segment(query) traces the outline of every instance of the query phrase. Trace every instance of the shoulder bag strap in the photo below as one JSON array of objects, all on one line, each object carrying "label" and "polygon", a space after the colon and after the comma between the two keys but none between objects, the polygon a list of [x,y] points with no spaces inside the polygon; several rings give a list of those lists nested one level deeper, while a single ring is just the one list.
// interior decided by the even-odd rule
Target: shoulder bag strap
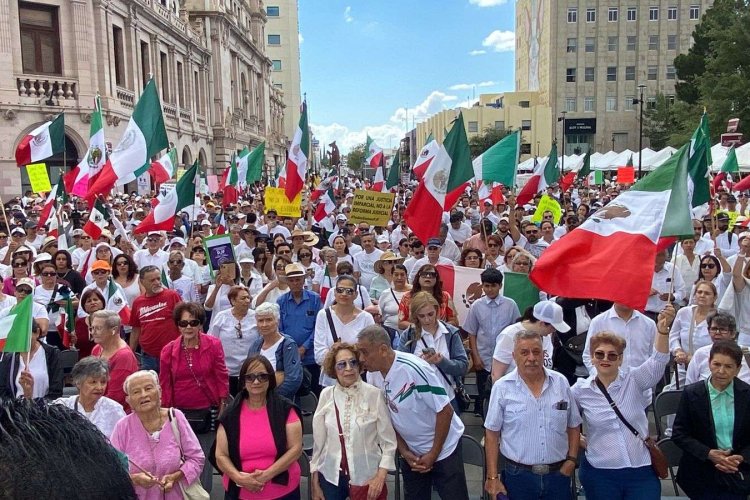
[{"label": "shoulder bag strap", "polygon": [[395,293],[393,289],[394,288],[391,288],[389,289],[395,301],[397,306],[398,306],[400,302]]},{"label": "shoulder bag strap", "polygon": [[[187,354],[185,349],[181,347],[180,349],[183,353],[187,365],[190,372],[196,383],[201,390],[210,402],[212,406],[219,406],[218,403],[214,403],[214,399],[213,398],[206,389],[203,384],[200,380],[196,375],[190,363],[187,362]],[[174,381],[173,383],[173,405],[174,403]]]},{"label": "shoulder bag strap", "polygon": [[597,376],[596,380],[596,384],[607,400],[610,406],[614,411],[623,424],[638,438],[640,438],[640,434],[625,418],[620,411],[616,404],[611,397],[608,392],[606,388]]},{"label": "shoulder bag strap", "polygon": [[[451,387],[455,389],[455,384],[454,384],[440,367],[436,365],[434,365],[435,367],[440,373],[449,385]],[[429,348],[426,343],[423,336],[420,339],[425,347],[425,348]]]},{"label": "shoulder bag strap", "polygon": [[746,348],[748,347],[743,347],[742,349],[743,357],[749,369],[750,367],[750,349]]},{"label": "shoulder bag strap", "polygon": [[330,307],[325,309],[326,314],[333,341],[335,343],[339,341],[339,338],[336,332],[336,330],[334,325],[331,311]]},{"label": "shoulder bag strap", "polygon": [[362,293],[361,292],[361,285],[357,284],[357,291],[361,300],[362,308],[363,311],[365,308],[364,298]]},{"label": "shoulder bag strap", "polygon": [[691,356],[694,352],[694,332],[696,324],[697,305],[693,310],[693,312],[691,317],[691,321],[689,329],[688,342],[688,349]]},{"label": "shoulder bag strap", "polygon": [[183,450],[181,443],[181,437],[178,425],[175,416],[174,412],[174,408],[170,407],[168,410],[168,415],[175,439],[177,443],[180,453],[181,462],[185,462]]},{"label": "shoulder bag strap", "polygon": [[340,416],[338,408],[335,401],[335,387],[332,393],[332,397],[334,405],[336,420],[338,429],[338,433],[341,449],[342,458],[341,463],[341,471],[348,479],[350,475],[349,472],[348,460],[346,452],[345,441],[342,426],[340,420]]}]

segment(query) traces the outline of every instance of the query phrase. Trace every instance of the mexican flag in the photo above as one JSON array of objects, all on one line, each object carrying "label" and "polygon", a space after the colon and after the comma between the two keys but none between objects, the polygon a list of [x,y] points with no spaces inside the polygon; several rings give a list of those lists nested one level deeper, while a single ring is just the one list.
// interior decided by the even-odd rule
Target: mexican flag
[{"label": "mexican flag", "polygon": [[66,305],[60,309],[57,323],[55,326],[63,345],[66,349],[71,347],[70,336],[75,333],[76,312],[71,299],[69,295],[65,297]]},{"label": "mexican flag", "polygon": [[558,166],[558,160],[556,143],[554,141],[548,157],[544,160],[539,162],[535,168],[532,176],[517,195],[517,204],[522,206],[529,203],[537,193],[543,192],[551,185],[557,182],[560,178],[560,170]]},{"label": "mexican flag", "polygon": [[35,129],[22,138],[17,147],[15,154],[17,165],[19,167],[37,162],[45,159],[64,151],[65,147],[64,118],[64,114],[60,113],[54,120],[46,122]]},{"label": "mexican flag", "polygon": [[10,309],[8,315],[0,319],[0,351],[15,353],[15,352],[22,353],[30,352],[31,342],[32,320],[32,311],[33,297],[29,295]]},{"label": "mexican flag", "polygon": [[311,201],[314,202],[318,200],[322,196],[330,190],[332,189],[336,181],[337,177],[333,172],[328,177],[324,178],[316,187],[311,194]]},{"label": "mexican flag", "polygon": [[400,182],[400,157],[398,149],[393,157],[389,167],[388,174],[385,185],[385,190],[386,192],[398,186]]},{"label": "mexican flag", "polygon": [[539,294],[540,290],[530,279],[528,274],[505,271],[504,276],[502,295],[509,298],[513,299],[517,305],[521,314],[529,307],[533,307],[540,299]]},{"label": "mexican flag", "polygon": [[238,177],[238,182],[239,186],[246,186],[246,181],[248,166],[247,160],[250,154],[250,149],[246,146],[237,154],[236,158]]},{"label": "mexican flag", "polygon": [[226,169],[224,173],[224,178],[222,182],[223,197],[222,200],[222,208],[225,208],[232,204],[237,203],[239,196],[237,187],[239,178],[236,159],[235,155],[232,155],[230,163],[230,168]]},{"label": "mexican flag", "polygon": [[128,303],[121,290],[116,285],[113,278],[109,278],[108,292],[107,309],[117,312],[121,319],[122,324],[129,324],[130,320],[130,309]]},{"label": "mexican flag", "polygon": [[91,115],[89,147],[84,157],[78,165],[65,175],[65,179],[66,187],[70,193],[82,197],[88,196],[88,188],[95,178],[102,170],[107,160],[107,152],[103,126],[100,97],[97,95],[95,102],[95,108]]},{"label": "mexican flag", "polygon": [[574,171],[570,171],[563,176],[560,180],[559,185],[560,183],[560,188],[563,193],[567,191],[571,188],[574,183],[577,175]]},{"label": "mexican flag", "polygon": [[371,190],[379,192],[386,192],[385,185],[385,177],[383,172],[384,168],[382,164],[382,154],[381,157],[381,164],[378,165],[375,172],[372,186]]},{"label": "mexican flag", "polygon": [[475,178],[486,182],[496,182],[512,188],[515,184],[516,174],[520,150],[520,144],[521,134],[519,129],[503,138],[472,161]]},{"label": "mexican flag", "polygon": [[109,213],[100,198],[97,198],[91,210],[88,220],[84,226],[83,231],[90,236],[94,241],[98,240],[102,232],[109,224]]},{"label": "mexican flag", "polygon": [[194,204],[196,189],[195,179],[198,168],[197,160],[191,168],[186,171],[179,180],[173,190],[169,191],[166,195],[159,203],[134,230],[134,233],[142,233],[152,231],[171,231],[174,227],[174,217],[179,214],[181,210]]},{"label": "mexican flag", "polygon": [[578,172],[578,180],[585,180],[591,173],[591,149],[589,149],[584,157],[583,163],[581,167]]},{"label": "mexican flag", "polygon": [[709,167],[712,163],[708,116],[704,110],[699,126],[692,135],[690,143],[688,164],[689,182],[689,191],[691,198],[691,206],[696,207],[702,205],[710,200],[709,173]]},{"label": "mexican flag", "polygon": [[383,153],[382,148],[380,148],[369,135],[366,136],[366,140],[365,153],[367,154],[366,161],[367,165],[371,167],[377,167],[381,165],[383,158]]},{"label": "mexican flag", "polygon": [[335,199],[335,195],[332,188],[328,188],[330,189],[317,199],[317,204],[316,209],[314,215],[315,222],[319,222],[332,213],[336,206]]},{"label": "mexican flag", "polygon": [[228,227],[224,213],[222,209],[222,211],[219,223],[216,230],[216,234],[219,235],[228,233]]},{"label": "mexican flag", "polygon": [[414,174],[419,181],[423,178],[426,171],[440,149],[440,145],[433,139],[431,134],[428,138],[427,142],[420,151],[414,164],[412,167]]},{"label": "mexican flag", "polygon": [[165,153],[161,158],[151,163],[151,167],[149,171],[154,180],[155,183],[160,184],[168,181],[174,177],[177,169],[177,152],[176,148],[172,148]]},{"label": "mexican flag", "polygon": [[[306,102],[303,102],[300,120],[290,147],[286,164],[286,169],[284,187],[287,199],[291,202],[303,189],[305,180],[309,155],[309,149],[310,145]],[[279,187],[281,187],[281,182],[279,179]]]},{"label": "mexican flag", "polygon": [[134,180],[151,166],[150,159],[169,146],[160,101],[155,82],[152,78],[145,87],[141,96],[136,105],[127,127],[119,144],[114,148],[108,162],[90,188],[88,198],[90,202],[97,194],[108,193],[116,185],[123,185]]},{"label": "mexican flag", "polygon": [[594,185],[603,185],[604,181],[603,171],[597,170],[590,173],[586,178],[587,185],[591,186]]},{"label": "mexican flag", "polygon": [[263,141],[244,157],[239,160],[240,165],[243,166],[242,163],[244,161],[245,174],[244,178],[240,173],[240,183],[244,179],[246,184],[250,185],[261,179],[263,171],[263,166],[265,162],[265,141]]},{"label": "mexican flag", "polygon": [[477,191],[480,204],[483,204],[484,200],[489,199],[495,207],[498,203],[505,203],[505,198],[502,192],[502,184],[494,182],[486,183],[479,181]]},{"label": "mexican flag", "polygon": [[715,191],[719,189],[723,186],[730,190],[732,189],[732,178],[731,174],[739,172],[738,162],[734,146],[731,146],[719,173],[713,178],[713,187]]},{"label": "mexican flag", "polygon": [[68,198],[64,182],[61,181],[53,187],[51,192],[48,194],[38,220],[38,227],[45,226],[55,218],[57,211],[54,209],[61,207],[65,202],[66,204]]},{"label": "mexican flag", "polygon": [[458,118],[437,151],[404,214],[408,225],[422,242],[426,243],[429,238],[438,235],[442,217],[443,211],[450,207],[451,198],[458,197],[474,174],[470,157],[470,152],[463,121],[463,117],[460,113]]},{"label": "mexican flag", "polygon": [[546,250],[538,260],[530,275],[531,280],[542,290],[550,294],[571,298],[595,298],[619,302],[637,309],[643,309],[649,295],[657,245],[660,238],[690,236],[692,231],[691,210],[687,189],[688,165],[688,145],[685,145],[660,167],[592,215],[581,225]]},{"label": "mexican flag", "polygon": [[459,324],[463,324],[466,320],[472,303],[484,295],[482,289],[480,276],[484,269],[478,269],[446,264],[440,264],[435,267],[441,278],[443,285],[443,290],[449,293],[452,298],[458,314]]},{"label": "mexican flag", "polygon": [[287,188],[286,187],[287,173],[286,175],[287,167],[285,163],[279,170],[278,168],[278,172],[276,180],[276,187],[283,189]]}]

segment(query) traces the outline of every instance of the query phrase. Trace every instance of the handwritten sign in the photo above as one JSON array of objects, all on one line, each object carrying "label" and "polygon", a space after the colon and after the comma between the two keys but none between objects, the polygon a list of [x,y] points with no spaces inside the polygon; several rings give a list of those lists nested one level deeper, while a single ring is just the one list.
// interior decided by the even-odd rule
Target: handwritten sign
[{"label": "handwritten sign", "polygon": [[46,193],[51,191],[51,186],[49,177],[47,171],[46,163],[37,163],[35,164],[30,164],[26,166],[27,175],[28,175],[32,191],[36,193]]},{"label": "handwritten sign", "polygon": [[391,214],[395,194],[391,193],[382,193],[374,191],[364,190],[355,190],[350,220],[355,223],[365,222],[375,226],[386,226]]},{"label": "handwritten sign", "polygon": [[274,209],[280,217],[301,217],[301,203],[302,197],[300,192],[291,203],[289,201],[286,196],[284,188],[265,187],[265,200],[266,210]]},{"label": "handwritten sign", "polygon": [[544,212],[550,211],[553,215],[554,224],[558,225],[562,215],[562,210],[560,204],[553,198],[545,194],[541,198],[536,210],[533,215],[531,221],[539,224],[542,221]]},{"label": "handwritten sign", "polygon": [[635,180],[635,171],[633,166],[629,167],[619,167],[617,170],[617,182],[620,184],[633,184]]}]

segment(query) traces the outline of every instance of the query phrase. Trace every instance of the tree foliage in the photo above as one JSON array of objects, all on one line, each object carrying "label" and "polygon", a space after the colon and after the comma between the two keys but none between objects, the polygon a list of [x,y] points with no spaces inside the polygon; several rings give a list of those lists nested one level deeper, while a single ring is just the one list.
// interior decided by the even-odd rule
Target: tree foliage
[{"label": "tree foliage", "polygon": [[740,117],[740,130],[747,137],[750,130],[750,37],[750,6],[743,1],[735,0],[716,0],[711,8],[707,10],[693,34],[694,43],[687,53],[677,57],[674,62],[679,82],[676,87],[677,102],[673,109],[676,127],[670,139],[672,146],[681,145],[675,140],[683,137],[685,130],[693,131],[698,124],[700,112],[704,106],[710,117],[712,142],[717,142],[726,125],[727,119]]},{"label": "tree foliage", "polygon": [[352,170],[356,172],[360,172],[361,171],[366,158],[365,147],[365,143],[360,143],[352,148],[347,155],[347,167]]},{"label": "tree foliage", "polygon": [[656,104],[654,108],[644,110],[643,136],[649,138],[650,148],[656,150],[662,149],[671,143],[670,139],[677,125],[673,106],[663,94],[659,93],[656,98]]},{"label": "tree foliage", "polygon": [[512,132],[512,129],[499,129],[492,127],[486,127],[481,134],[473,136],[469,141],[469,145],[472,158],[476,158],[499,141]]}]

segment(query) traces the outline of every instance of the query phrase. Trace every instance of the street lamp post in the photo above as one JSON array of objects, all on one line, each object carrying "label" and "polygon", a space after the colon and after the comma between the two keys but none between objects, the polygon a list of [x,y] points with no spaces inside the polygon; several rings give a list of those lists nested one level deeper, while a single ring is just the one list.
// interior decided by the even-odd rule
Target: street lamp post
[{"label": "street lamp post", "polygon": [[611,138],[612,144],[612,151],[614,151],[615,147],[615,134],[613,133]]},{"label": "street lamp post", "polygon": [[560,112],[562,116],[557,120],[562,122],[562,149],[561,156],[562,160],[561,167],[561,176],[565,174],[564,166],[565,160],[565,144],[566,134],[565,125],[566,115],[567,111],[564,110]]},{"label": "street lamp post", "polygon": [[640,179],[642,176],[642,162],[643,140],[643,96],[646,85],[640,84],[638,88],[640,92],[639,99],[640,110],[639,129],[639,157],[638,178]]}]

